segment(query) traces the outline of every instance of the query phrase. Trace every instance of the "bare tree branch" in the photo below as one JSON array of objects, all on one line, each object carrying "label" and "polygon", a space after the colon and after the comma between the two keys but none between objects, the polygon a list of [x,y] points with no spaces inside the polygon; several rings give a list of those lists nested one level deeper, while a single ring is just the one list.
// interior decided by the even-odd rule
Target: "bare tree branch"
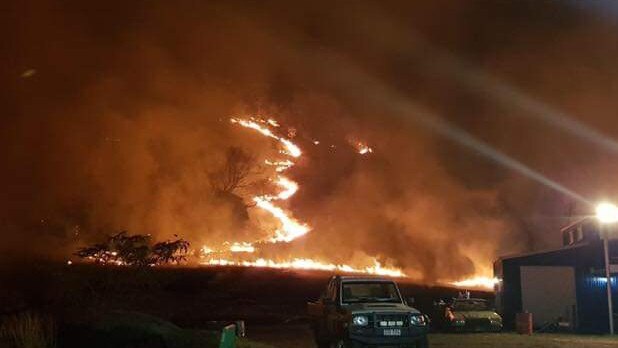
[{"label": "bare tree branch", "polygon": [[225,162],[222,168],[209,174],[209,177],[211,186],[216,193],[234,193],[239,190],[250,186],[252,183],[251,177],[259,173],[256,158],[239,147],[231,147],[227,149]]}]

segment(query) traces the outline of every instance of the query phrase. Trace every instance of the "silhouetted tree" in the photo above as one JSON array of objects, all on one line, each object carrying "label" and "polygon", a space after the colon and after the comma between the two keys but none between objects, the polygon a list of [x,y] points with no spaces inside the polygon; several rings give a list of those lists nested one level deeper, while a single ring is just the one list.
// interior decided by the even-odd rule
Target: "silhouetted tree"
[{"label": "silhouetted tree", "polygon": [[128,235],[127,231],[123,231],[110,238],[108,243],[110,247],[116,254],[115,256],[120,260],[129,265],[138,265],[142,266],[150,264],[150,243],[151,239],[150,236],[144,235]]},{"label": "silhouetted tree", "polygon": [[79,257],[92,260],[98,263],[137,266],[159,265],[172,262],[179,263],[186,260],[186,256],[188,252],[189,243],[183,239],[161,242],[151,246],[151,237],[147,235],[129,235],[125,230],[119,233],[108,237],[105,243],[97,244],[78,249],[75,254]]},{"label": "silhouetted tree", "polygon": [[250,177],[259,172],[258,169],[256,158],[239,147],[229,147],[226,152],[225,162],[222,168],[209,174],[210,183],[216,194],[234,193],[238,190],[246,187],[251,184]]},{"label": "silhouetted tree", "polygon": [[152,249],[152,258],[155,264],[174,263],[179,263],[182,261],[186,261],[186,257],[190,243],[182,239],[177,239],[179,240],[160,242],[155,244]]}]

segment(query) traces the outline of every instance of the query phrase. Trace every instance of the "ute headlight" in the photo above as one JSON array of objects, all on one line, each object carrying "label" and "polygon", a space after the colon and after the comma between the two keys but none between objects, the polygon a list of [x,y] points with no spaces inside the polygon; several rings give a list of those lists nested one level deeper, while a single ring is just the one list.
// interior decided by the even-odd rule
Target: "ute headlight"
[{"label": "ute headlight", "polygon": [[410,317],[410,321],[411,325],[418,326],[423,326],[427,325],[427,321],[424,315],[413,315]]},{"label": "ute headlight", "polygon": [[367,326],[368,324],[368,317],[366,316],[359,315],[357,316],[353,316],[352,321],[352,323],[356,326]]}]

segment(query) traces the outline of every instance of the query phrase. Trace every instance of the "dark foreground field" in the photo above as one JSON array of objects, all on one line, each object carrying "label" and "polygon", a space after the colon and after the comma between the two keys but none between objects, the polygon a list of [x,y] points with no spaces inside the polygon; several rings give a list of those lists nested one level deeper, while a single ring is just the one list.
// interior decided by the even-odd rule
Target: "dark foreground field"
[{"label": "dark foreground field", "polygon": [[[66,265],[39,263],[1,269],[0,275],[0,313],[5,318],[16,313],[37,313],[53,319],[58,328],[58,348],[85,347],[110,347],[169,348],[216,347],[218,338],[211,329],[218,326],[211,321],[245,320],[248,339],[241,343],[241,347],[308,347],[314,347],[312,335],[305,320],[305,302],[319,296],[331,274],[320,272],[241,268],[159,268],[133,269],[121,267],[100,267],[93,265]],[[551,335],[519,336],[512,334],[482,335],[454,335],[432,334],[431,347],[514,347],[572,347],[596,348],[613,346],[618,347],[618,341],[607,338]],[[457,296],[458,289],[411,284],[401,280],[400,284],[405,297],[414,296],[417,300],[416,306],[427,312],[435,298]],[[134,341],[127,346],[122,343],[128,337]],[[475,296],[490,297],[490,293],[476,293]],[[95,342],[108,342],[98,346]]]},{"label": "dark foreground field", "polygon": [[[126,347],[200,347],[214,345],[216,338],[207,332],[221,326],[221,322],[245,320],[250,337],[265,329],[306,325],[306,301],[318,298],[332,274],[320,272],[227,267],[153,268],[102,267],[90,264],[77,264],[23,263],[0,268],[0,315],[6,319],[20,313],[31,313],[54,322],[57,327],[59,348],[81,347],[87,342],[90,347],[99,347],[93,342],[103,342],[100,347],[120,347],[122,341],[133,341]],[[401,281],[402,291],[406,297],[414,296],[417,300],[417,306],[422,309],[429,308],[434,298],[456,296],[456,289],[417,285]],[[294,338],[311,347],[311,338],[306,335]],[[287,337],[283,331],[278,333],[283,341]],[[138,346],[139,341],[148,341]],[[478,293],[484,297],[488,293]]]},{"label": "dark foreground field", "polygon": [[[245,320],[250,325],[302,322],[305,316],[306,301],[318,298],[331,274],[320,272],[227,267],[175,268],[157,268],[135,269],[123,267],[100,267],[93,265],[68,265],[38,264],[5,270],[0,273],[0,301],[2,314],[29,309],[50,313],[59,318],[71,322],[117,310],[140,312],[165,319],[183,327],[201,328],[210,320]],[[416,297],[418,307],[422,310],[430,308],[434,298],[456,296],[457,289],[410,284],[401,279],[400,283],[404,297]],[[488,297],[489,293],[478,293],[479,296]]]}]

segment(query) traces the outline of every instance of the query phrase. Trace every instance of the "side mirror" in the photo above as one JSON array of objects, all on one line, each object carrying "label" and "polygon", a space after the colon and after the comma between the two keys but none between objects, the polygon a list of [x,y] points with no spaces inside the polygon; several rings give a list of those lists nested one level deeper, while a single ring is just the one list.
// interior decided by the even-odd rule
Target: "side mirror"
[{"label": "side mirror", "polygon": [[413,305],[415,302],[415,298],[413,297],[408,297],[406,300],[407,304],[409,305]]}]

